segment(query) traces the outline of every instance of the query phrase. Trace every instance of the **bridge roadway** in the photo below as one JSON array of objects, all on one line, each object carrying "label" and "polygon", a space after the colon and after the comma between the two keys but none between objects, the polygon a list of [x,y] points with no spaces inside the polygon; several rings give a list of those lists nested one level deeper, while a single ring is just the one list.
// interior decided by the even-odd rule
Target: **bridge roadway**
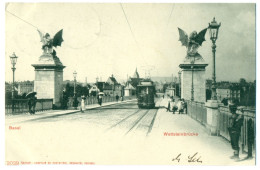
[{"label": "bridge roadway", "polygon": [[[136,101],[115,103],[100,107],[96,106],[88,109],[84,113],[72,111],[53,111],[48,113],[32,115],[6,116],[6,160],[31,161],[56,161],[67,162],[71,161],[92,162],[96,164],[149,164],[184,165],[194,164],[199,165],[203,164],[210,165],[227,165],[254,164],[254,160],[235,162],[229,159],[232,151],[229,143],[220,137],[213,137],[208,135],[205,128],[195,121],[186,115],[173,114],[166,111],[164,107],[167,103],[167,99],[159,98],[157,101],[155,109],[138,109]],[[200,158],[197,162],[189,162],[189,158],[195,154],[194,160]],[[173,160],[180,154],[181,160]],[[15,128],[19,129],[10,129],[10,126]]]}]

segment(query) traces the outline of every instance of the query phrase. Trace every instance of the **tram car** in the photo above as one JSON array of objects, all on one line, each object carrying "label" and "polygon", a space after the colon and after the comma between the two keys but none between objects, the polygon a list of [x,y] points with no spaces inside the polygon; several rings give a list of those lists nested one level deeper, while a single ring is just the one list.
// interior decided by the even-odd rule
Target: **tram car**
[{"label": "tram car", "polygon": [[152,81],[143,81],[138,85],[137,86],[137,97],[138,107],[141,108],[154,108],[155,106],[154,95],[155,97],[155,86]]}]

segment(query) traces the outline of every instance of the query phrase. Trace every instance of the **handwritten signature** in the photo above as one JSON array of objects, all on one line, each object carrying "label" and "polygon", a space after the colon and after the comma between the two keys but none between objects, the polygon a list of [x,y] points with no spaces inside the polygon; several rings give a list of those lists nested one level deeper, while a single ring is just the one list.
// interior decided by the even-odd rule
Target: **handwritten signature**
[{"label": "handwritten signature", "polygon": [[[187,159],[189,163],[194,162],[202,163],[201,156],[200,157],[197,151],[196,153],[195,153],[192,155],[188,155]],[[172,161],[175,161],[180,162],[181,160],[181,155],[183,154],[179,153],[177,156],[172,159]]]}]

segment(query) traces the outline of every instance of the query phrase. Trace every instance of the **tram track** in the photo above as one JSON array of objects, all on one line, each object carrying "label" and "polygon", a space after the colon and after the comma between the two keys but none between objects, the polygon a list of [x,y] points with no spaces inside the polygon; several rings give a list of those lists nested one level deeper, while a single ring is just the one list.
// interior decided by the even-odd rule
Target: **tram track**
[{"label": "tram track", "polygon": [[[117,130],[123,130],[124,137],[125,136],[132,133],[138,132],[144,133],[147,137],[151,131],[158,111],[158,109],[146,109],[148,110],[142,109],[140,109],[136,111],[133,114],[129,115],[115,124],[108,128],[107,131],[111,131],[112,129],[116,131]],[[143,127],[147,127],[146,128],[144,131]],[[141,112],[143,113],[140,113]],[[139,116],[136,116],[137,115]]]},{"label": "tram track", "polygon": [[93,124],[103,124],[105,133],[109,131],[113,133],[118,133],[119,135],[128,136],[139,134],[143,136],[148,136],[151,132],[158,112],[158,108],[154,109],[140,109],[136,108],[136,104],[134,103],[129,105],[129,104],[123,104],[119,106],[107,106],[101,107],[87,111],[83,113],[77,112],[65,114],[55,115],[57,114],[44,117],[36,118],[32,120],[27,120],[26,122],[38,122],[61,121],[59,120],[66,121],[87,121]]},{"label": "tram track", "polygon": [[[139,122],[138,121],[134,127],[133,129],[132,127],[132,133],[131,135],[141,134],[143,136],[147,136],[151,133],[154,123],[155,120],[157,115],[158,109],[149,109]],[[130,133],[129,134],[130,136]]]},{"label": "tram track", "polygon": [[128,119],[141,111],[141,109],[138,109],[138,110],[134,112],[134,113],[129,115],[115,124],[111,126],[111,127],[106,130],[108,130],[112,129],[120,124]]},{"label": "tram track", "polygon": [[140,117],[134,122],[132,126],[125,134],[126,135],[140,122],[147,114],[150,110],[151,109],[148,110]]},{"label": "tram track", "polygon": [[146,136],[148,136],[152,130],[154,123],[155,120],[159,109],[157,109],[154,115],[150,125],[146,134]]}]

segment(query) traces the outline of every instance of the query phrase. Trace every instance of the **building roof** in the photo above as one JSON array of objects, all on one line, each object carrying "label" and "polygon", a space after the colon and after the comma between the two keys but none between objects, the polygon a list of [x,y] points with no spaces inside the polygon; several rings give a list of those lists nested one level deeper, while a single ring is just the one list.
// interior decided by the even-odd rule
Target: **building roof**
[{"label": "building roof", "polygon": [[139,80],[139,74],[137,70],[137,69],[136,67],[135,73],[134,73],[132,78],[138,78]]},{"label": "building roof", "polygon": [[106,84],[103,90],[112,90],[113,89],[112,85],[108,85]]},{"label": "building roof", "polygon": [[112,76],[108,78],[107,82],[108,84],[109,80],[114,84],[118,84],[118,83],[114,76],[113,77],[113,73]]},{"label": "building roof", "polygon": [[127,83],[126,87],[124,88],[128,90],[129,89],[135,90],[135,88],[129,83]]}]

